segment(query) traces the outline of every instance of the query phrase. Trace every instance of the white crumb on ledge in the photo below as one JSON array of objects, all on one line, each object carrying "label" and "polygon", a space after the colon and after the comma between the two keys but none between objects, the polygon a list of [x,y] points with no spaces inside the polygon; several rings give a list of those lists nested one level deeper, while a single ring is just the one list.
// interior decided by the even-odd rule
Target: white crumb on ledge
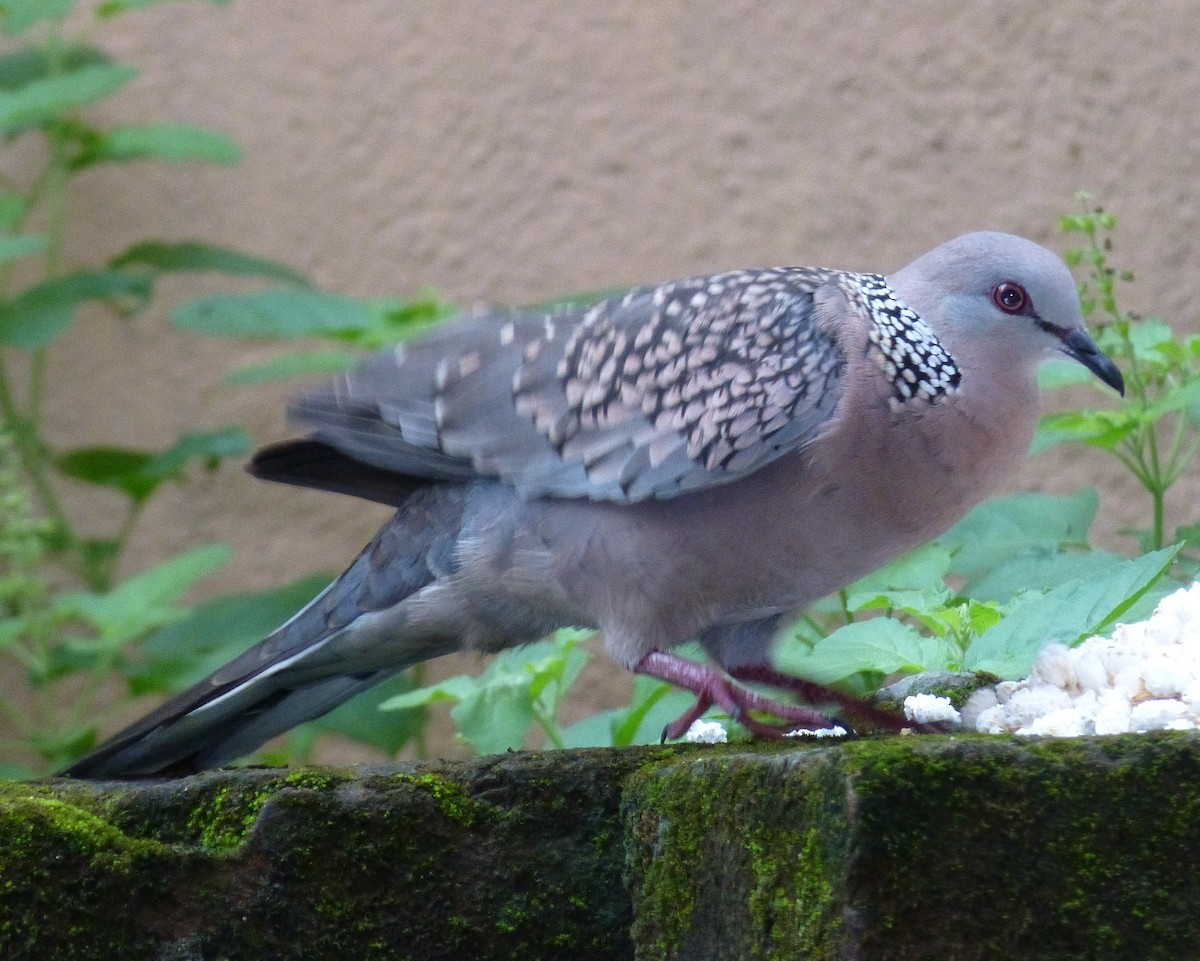
[{"label": "white crumb on ledge", "polygon": [[948,721],[957,724],[961,721],[960,713],[953,705],[949,698],[926,693],[918,693],[905,698],[903,705],[904,714],[908,720],[921,724],[928,724]]},{"label": "white crumb on ledge", "polygon": [[1118,625],[1111,638],[1092,637],[1074,648],[1051,644],[1040,655],[1029,678],[1021,681],[1007,681],[975,693],[964,707],[965,723],[981,732],[1068,737],[1159,730],[1194,730],[1200,727],[1200,581],[1163,598],[1148,621]]},{"label": "white crumb on ledge", "polygon": [[685,735],[685,740],[690,743],[704,743],[709,744],[726,743],[728,739],[726,730],[720,723],[713,721],[707,721],[698,719],[692,723]]},{"label": "white crumb on ledge", "polygon": [[845,737],[849,732],[839,724],[828,728],[810,729],[799,729],[787,732],[784,736],[789,737],[814,737],[818,738],[831,737]]}]

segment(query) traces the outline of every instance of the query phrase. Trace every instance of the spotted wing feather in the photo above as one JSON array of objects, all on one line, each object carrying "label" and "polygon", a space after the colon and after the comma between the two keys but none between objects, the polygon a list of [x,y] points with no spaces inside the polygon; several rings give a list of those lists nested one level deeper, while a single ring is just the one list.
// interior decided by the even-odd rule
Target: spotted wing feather
[{"label": "spotted wing feather", "polygon": [[309,428],[314,438],[374,467],[438,480],[494,475],[528,496],[582,497],[625,503],[672,496],[744,477],[814,438],[838,406],[845,356],[834,331],[817,320],[813,294],[839,276],[829,271],[782,268],[715,275],[637,291],[589,307],[546,314],[494,313],[460,319],[418,341],[376,356],[326,389],[309,394],[292,407],[293,418]]}]

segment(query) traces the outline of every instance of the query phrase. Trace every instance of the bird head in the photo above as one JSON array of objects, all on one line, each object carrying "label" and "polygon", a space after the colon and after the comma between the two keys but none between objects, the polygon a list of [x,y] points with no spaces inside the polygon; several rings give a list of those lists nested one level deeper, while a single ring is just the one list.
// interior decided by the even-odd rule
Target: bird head
[{"label": "bird head", "polygon": [[1123,395],[1124,383],[1119,369],[1096,345],[1086,328],[1074,278],[1064,262],[1052,252],[1026,239],[996,231],[966,234],[937,247],[887,279],[893,290],[926,321],[960,363],[986,359],[993,364],[1023,364],[1032,371],[1040,361],[1062,353],[1085,366],[1106,384]]}]

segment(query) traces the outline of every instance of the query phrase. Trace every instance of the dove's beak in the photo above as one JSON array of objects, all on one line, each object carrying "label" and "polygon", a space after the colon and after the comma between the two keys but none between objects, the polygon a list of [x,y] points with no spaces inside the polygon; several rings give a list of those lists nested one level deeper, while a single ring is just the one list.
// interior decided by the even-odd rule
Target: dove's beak
[{"label": "dove's beak", "polygon": [[1070,329],[1057,329],[1053,331],[1060,338],[1062,345],[1060,349],[1063,353],[1080,363],[1091,371],[1102,381],[1124,396],[1124,382],[1122,374],[1112,360],[1099,349],[1089,334],[1080,327]]}]

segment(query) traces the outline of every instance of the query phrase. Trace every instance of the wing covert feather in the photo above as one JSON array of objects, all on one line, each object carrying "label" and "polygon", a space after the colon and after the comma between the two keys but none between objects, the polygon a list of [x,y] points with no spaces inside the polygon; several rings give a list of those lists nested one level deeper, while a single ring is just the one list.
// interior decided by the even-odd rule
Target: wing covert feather
[{"label": "wing covert feather", "polygon": [[450,321],[423,338],[377,355],[328,386],[305,395],[291,407],[291,416],[320,441],[377,468],[424,478],[453,480],[493,475],[524,494],[627,502],[671,496],[744,477],[815,438],[838,406],[845,355],[834,330],[815,315],[813,294],[839,277],[832,271],[782,268],[719,274],[636,291],[586,308],[547,313],[491,312]]}]

